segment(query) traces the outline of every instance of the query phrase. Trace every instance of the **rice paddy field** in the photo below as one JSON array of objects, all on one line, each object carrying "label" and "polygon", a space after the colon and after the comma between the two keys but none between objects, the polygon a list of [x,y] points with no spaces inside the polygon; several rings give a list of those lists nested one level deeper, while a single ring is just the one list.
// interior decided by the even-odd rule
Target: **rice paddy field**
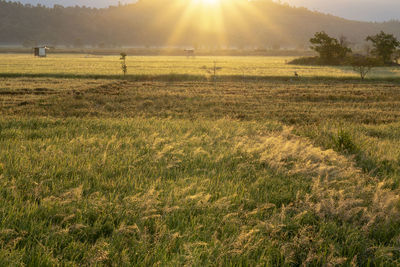
[{"label": "rice paddy field", "polygon": [[[295,58],[291,57],[222,57],[216,56],[180,57],[176,56],[172,57],[164,56],[127,56],[128,75],[194,75],[207,76],[212,70],[215,62],[218,69],[217,74],[224,76],[283,76],[292,77],[296,71],[300,76],[309,77],[321,76],[332,77],[359,77],[359,75],[353,71],[351,67],[342,67],[298,66],[285,64]],[[25,74],[82,75],[121,75],[119,56],[105,56],[70,54],[51,54],[44,58],[36,58],[32,55],[26,54],[2,54],[0,57],[0,74]],[[385,78],[398,77],[400,74],[399,68],[383,67],[373,69],[369,76],[376,78]]]},{"label": "rice paddy field", "polygon": [[[201,67],[206,64],[213,65],[214,58],[128,57],[129,74],[152,75],[139,80],[128,75],[125,79],[119,76],[119,57],[91,58],[55,55],[44,59],[35,59],[27,55],[0,55],[0,266],[331,266],[399,266],[400,262],[400,85],[395,69],[381,69],[374,72],[375,78],[362,81],[352,72],[336,68],[314,68],[285,65],[286,58],[218,58],[219,72],[224,79],[210,79]],[[205,75],[204,79],[182,79],[178,76],[163,77],[172,73],[183,75]],[[248,77],[269,75],[269,79],[253,79]],[[293,70],[304,75],[293,79]],[[378,73],[390,74],[388,80]],[[56,75],[71,74],[68,78]]]}]

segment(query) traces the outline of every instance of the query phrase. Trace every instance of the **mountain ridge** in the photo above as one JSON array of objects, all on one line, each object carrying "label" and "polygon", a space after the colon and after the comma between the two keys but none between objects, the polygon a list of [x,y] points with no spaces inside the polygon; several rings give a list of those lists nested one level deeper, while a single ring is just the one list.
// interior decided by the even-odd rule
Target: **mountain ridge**
[{"label": "mountain ridge", "polygon": [[[241,5],[239,9],[231,11],[228,6],[221,16],[211,21],[207,21],[201,11],[194,12],[184,22],[183,18],[188,9],[183,0],[170,0],[167,5],[165,0],[142,0],[136,3],[99,9],[83,7],[68,7],[56,6],[52,8],[41,6],[24,5],[19,3],[0,1],[0,44],[44,43],[52,45],[70,45],[79,47],[84,45],[99,46],[183,46],[206,47],[256,47],[260,48],[279,47],[307,47],[308,40],[317,31],[324,31],[336,37],[343,35],[348,37],[350,42],[362,46],[367,35],[374,34],[382,30],[400,37],[400,21],[393,21],[378,23],[349,20],[332,15],[315,12],[302,8],[279,4],[268,0],[263,0],[248,2],[244,0],[233,0],[236,4]],[[211,13],[209,9],[203,13]],[[175,39],[171,40],[172,35]]]}]

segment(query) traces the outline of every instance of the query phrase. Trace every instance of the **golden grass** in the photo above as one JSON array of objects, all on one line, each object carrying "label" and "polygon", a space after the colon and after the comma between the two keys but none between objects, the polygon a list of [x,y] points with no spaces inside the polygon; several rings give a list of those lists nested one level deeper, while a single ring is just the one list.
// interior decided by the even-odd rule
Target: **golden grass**
[{"label": "golden grass", "polygon": [[[54,94],[44,94],[28,104],[1,105],[0,136],[0,198],[2,202],[0,226],[0,263],[4,265],[143,265],[224,265],[279,266],[400,265],[400,190],[398,174],[399,158],[398,85],[390,82],[370,82],[350,83],[342,81],[258,81],[238,83],[232,82],[147,82],[57,79],[31,79],[17,78],[1,80],[0,99],[11,98],[10,92],[19,92],[22,99],[31,97],[31,92],[41,84]],[[345,137],[351,149],[335,144]]]},{"label": "golden grass", "polygon": [[[22,78],[5,79],[0,85],[0,112],[5,115],[44,116],[66,117],[70,116],[111,117],[131,117],[140,116],[151,117],[208,118],[227,118],[246,120],[258,120],[271,119],[278,120],[287,124],[306,124],[319,123],[328,120],[335,120],[366,123],[387,123],[397,121],[400,115],[399,104],[400,89],[396,83],[380,82],[351,83],[342,81],[281,81],[223,82],[214,83],[204,82],[149,82],[113,81],[106,82],[99,80],[87,79],[78,81],[73,79],[49,79],[60,83],[55,89],[49,81],[45,91],[39,95],[34,94],[42,79],[34,78],[31,83]],[[20,86],[25,86],[25,90],[16,97],[11,92]],[[80,89],[75,88],[80,85]]]},{"label": "golden grass", "polygon": [[[293,77],[295,71],[304,77],[324,76],[339,77],[359,77],[350,67],[297,66],[285,64],[293,59],[293,57],[245,57],[201,56],[193,58],[162,56],[127,56],[128,74],[150,75],[173,74],[208,75],[214,64],[215,60],[219,69],[216,75],[277,76],[286,76]],[[122,74],[118,56],[111,56],[91,57],[87,55],[71,54],[54,54],[50,55],[46,58],[36,58],[32,55],[22,54],[4,54],[0,56],[0,73],[48,74],[96,75],[117,75]],[[399,72],[396,68],[376,68],[371,72],[370,77],[394,77],[398,76]]]}]

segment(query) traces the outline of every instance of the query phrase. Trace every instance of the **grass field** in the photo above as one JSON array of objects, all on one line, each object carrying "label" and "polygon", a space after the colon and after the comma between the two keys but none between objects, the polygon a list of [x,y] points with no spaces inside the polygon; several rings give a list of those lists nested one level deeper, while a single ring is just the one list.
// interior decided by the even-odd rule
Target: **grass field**
[{"label": "grass field", "polygon": [[[208,76],[214,65],[214,60],[219,69],[216,75],[259,76],[283,76],[292,77],[295,71],[304,77],[324,76],[329,77],[359,77],[350,67],[325,67],[297,66],[285,64],[294,57],[201,57],[190,58],[184,57],[150,56],[128,56],[127,61],[129,75],[158,75],[162,74],[167,75],[171,74],[188,75],[201,75]],[[22,54],[2,54],[0,57],[0,74],[37,74],[92,75],[121,75],[119,57],[115,56],[71,55],[62,55],[52,54],[45,58],[36,58],[32,55]],[[400,72],[399,68],[374,68],[369,77],[395,77],[399,76]]]},{"label": "grass field", "polygon": [[[0,77],[0,265],[60,266],[166,266],[299,266],[399,266],[400,260],[400,86],[396,80],[359,80],[338,78],[324,79],[288,79],[201,81],[108,79],[55,78],[47,77]],[[262,66],[262,58],[236,58],[229,62],[232,70],[238,67],[237,62]],[[155,58],[154,63],[148,63],[146,73],[162,61],[174,58]],[[8,71],[23,72],[10,62]],[[118,58],[106,58],[115,64],[118,73]],[[175,62],[186,62],[192,59],[178,58]],[[87,71],[102,72],[96,66]],[[264,70],[273,71],[270,64]]]}]

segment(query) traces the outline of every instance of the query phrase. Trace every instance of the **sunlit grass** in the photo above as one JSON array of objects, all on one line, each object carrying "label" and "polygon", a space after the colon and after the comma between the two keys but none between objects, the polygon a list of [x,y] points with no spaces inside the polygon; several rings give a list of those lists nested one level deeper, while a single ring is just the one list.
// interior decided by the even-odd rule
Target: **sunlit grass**
[{"label": "sunlit grass", "polygon": [[[294,57],[197,57],[193,58],[181,57],[153,56],[128,56],[127,60],[128,70],[128,74],[160,75],[161,74],[178,74],[209,75],[209,71],[214,65],[214,60],[219,68],[217,75],[262,76],[280,76],[293,77],[295,72],[304,77],[324,76],[331,77],[358,77],[357,73],[353,72],[351,68],[347,67],[292,66],[285,63],[289,61]],[[46,58],[35,58],[31,55],[21,54],[9,54],[0,56],[0,73],[52,74],[91,75],[117,75],[121,74],[119,59],[117,56],[103,56],[97,57],[81,55],[50,55]],[[399,70],[396,68],[375,68],[372,72],[369,77],[399,77]]]},{"label": "sunlit grass", "polygon": [[[127,80],[3,77],[0,81],[0,246],[0,266],[104,266],[149,266],[160,265],[183,266],[328,266],[396,266],[400,264],[400,175],[400,124],[399,85],[390,81],[360,81],[337,79],[286,79],[219,81],[139,81]],[[226,58],[237,61],[225,63],[233,69],[239,64],[250,64],[246,58]],[[166,57],[172,66],[189,59]],[[49,57],[42,62],[66,58]],[[156,68],[160,58],[151,63]]]},{"label": "sunlit grass", "polygon": [[399,223],[398,191],[392,191],[384,184],[359,171],[348,157],[315,146],[308,140],[294,136],[291,129],[274,122],[241,122],[228,119],[210,120],[162,119],[87,119],[15,118],[9,117],[0,119],[0,198],[2,202],[0,228],[0,264],[5,265],[135,265],[153,265],[161,262],[176,265],[298,265],[302,263],[321,266],[327,263],[364,265],[370,263],[380,265],[400,263],[397,254],[388,253],[398,246]]}]

